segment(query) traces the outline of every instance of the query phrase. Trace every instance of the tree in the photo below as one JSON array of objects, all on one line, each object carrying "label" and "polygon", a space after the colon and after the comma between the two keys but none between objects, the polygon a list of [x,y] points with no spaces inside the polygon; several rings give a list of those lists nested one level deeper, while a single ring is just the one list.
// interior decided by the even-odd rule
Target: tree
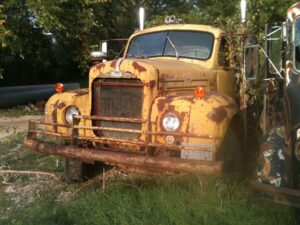
[{"label": "tree", "polygon": [[[198,23],[218,26],[228,32],[237,32],[240,28],[239,0],[129,0],[123,1],[115,0],[6,0],[0,0],[0,39],[1,43],[0,56],[0,62],[3,72],[4,80],[0,81],[0,85],[18,81],[30,83],[35,82],[46,82],[77,78],[81,74],[87,74],[88,68],[88,57],[92,46],[99,44],[100,40],[112,38],[129,37],[138,26],[138,7],[143,6],[146,11],[146,26],[161,25],[166,15],[174,15],[183,19],[185,23]],[[254,0],[248,3],[248,30],[258,36],[263,32],[265,23],[281,21],[285,18],[287,8],[292,4],[292,0],[278,2],[274,0]]]}]

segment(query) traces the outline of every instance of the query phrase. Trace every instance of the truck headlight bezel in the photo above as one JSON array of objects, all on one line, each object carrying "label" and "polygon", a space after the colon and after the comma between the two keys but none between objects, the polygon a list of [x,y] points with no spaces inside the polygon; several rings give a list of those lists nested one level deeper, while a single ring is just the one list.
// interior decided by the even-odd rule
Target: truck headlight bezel
[{"label": "truck headlight bezel", "polygon": [[162,121],[162,127],[167,131],[173,132],[179,129],[180,125],[180,121],[177,115],[174,113],[168,112],[170,113],[167,113],[163,116]]},{"label": "truck headlight bezel", "polygon": [[73,115],[80,115],[80,112],[77,107],[73,106],[70,106],[66,108],[65,113],[65,121],[69,124],[73,124]]}]

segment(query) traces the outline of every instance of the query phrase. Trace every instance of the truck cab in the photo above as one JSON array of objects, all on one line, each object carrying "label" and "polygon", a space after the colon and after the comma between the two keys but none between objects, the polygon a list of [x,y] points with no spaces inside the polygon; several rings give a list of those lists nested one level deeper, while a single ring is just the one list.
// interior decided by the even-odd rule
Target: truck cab
[{"label": "truck cab", "polygon": [[[84,166],[94,167],[99,162],[135,172],[168,173],[197,172],[209,174],[218,174],[222,173],[224,159],[232,159],[232,155],[227,157],[223,147],[225,140],[230,139],[228,133],[233,131],[232,125],[238,109],[235,99],[236,81],[229,45],[222,30],[211,26],[184,24],[168,24],[135,32],[128,40],[123,57],[118,59],[100,63],[92,67],[89,74],[89,89],[84,91],[80,90],[54,94],[48,101],[46,105],[45,121],[31,121],[25,145],[30,149],[48,154],[60,155],[66,159],[67,171],[74,171],[69,167],[76,167],[82,176]],[[40,135],[52,136],[66,141],[64,145],[41,141]],[[67,172],[67,176],[75,180],[79,177]],[[232,133],[239,134],[238,130]]]}]

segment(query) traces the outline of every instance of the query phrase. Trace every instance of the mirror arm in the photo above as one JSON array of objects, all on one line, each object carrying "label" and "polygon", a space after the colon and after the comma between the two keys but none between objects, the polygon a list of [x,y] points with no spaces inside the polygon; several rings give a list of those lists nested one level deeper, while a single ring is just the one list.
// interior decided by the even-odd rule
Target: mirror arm
[{"label": "mirror arm", "polygon": [[278,26],[278,28],[265,36],[265,39],[270,36],[274,34],[282,29],[281,26]]}]

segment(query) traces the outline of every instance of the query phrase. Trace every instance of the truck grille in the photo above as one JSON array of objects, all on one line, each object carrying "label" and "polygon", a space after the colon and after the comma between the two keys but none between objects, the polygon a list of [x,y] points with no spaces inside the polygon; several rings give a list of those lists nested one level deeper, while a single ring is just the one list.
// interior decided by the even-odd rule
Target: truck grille
[{"label": "truck grille", "polygon": [[[95,115],[106,117],[140,118],[141,118],[143,101],[143,88],[141,81],[136,79],[100,79],[94,82],[93,105],[93,111]],[[139,123],[124,122],[106,121],[96,121],[94,125],[104,127],[115,128],[130,129],[141,130],[141,124]],[[122,132],[110,131],[95,131],[96,136],[101,136],[124,139],[135,139],[139,137],[139,134]]]}]

